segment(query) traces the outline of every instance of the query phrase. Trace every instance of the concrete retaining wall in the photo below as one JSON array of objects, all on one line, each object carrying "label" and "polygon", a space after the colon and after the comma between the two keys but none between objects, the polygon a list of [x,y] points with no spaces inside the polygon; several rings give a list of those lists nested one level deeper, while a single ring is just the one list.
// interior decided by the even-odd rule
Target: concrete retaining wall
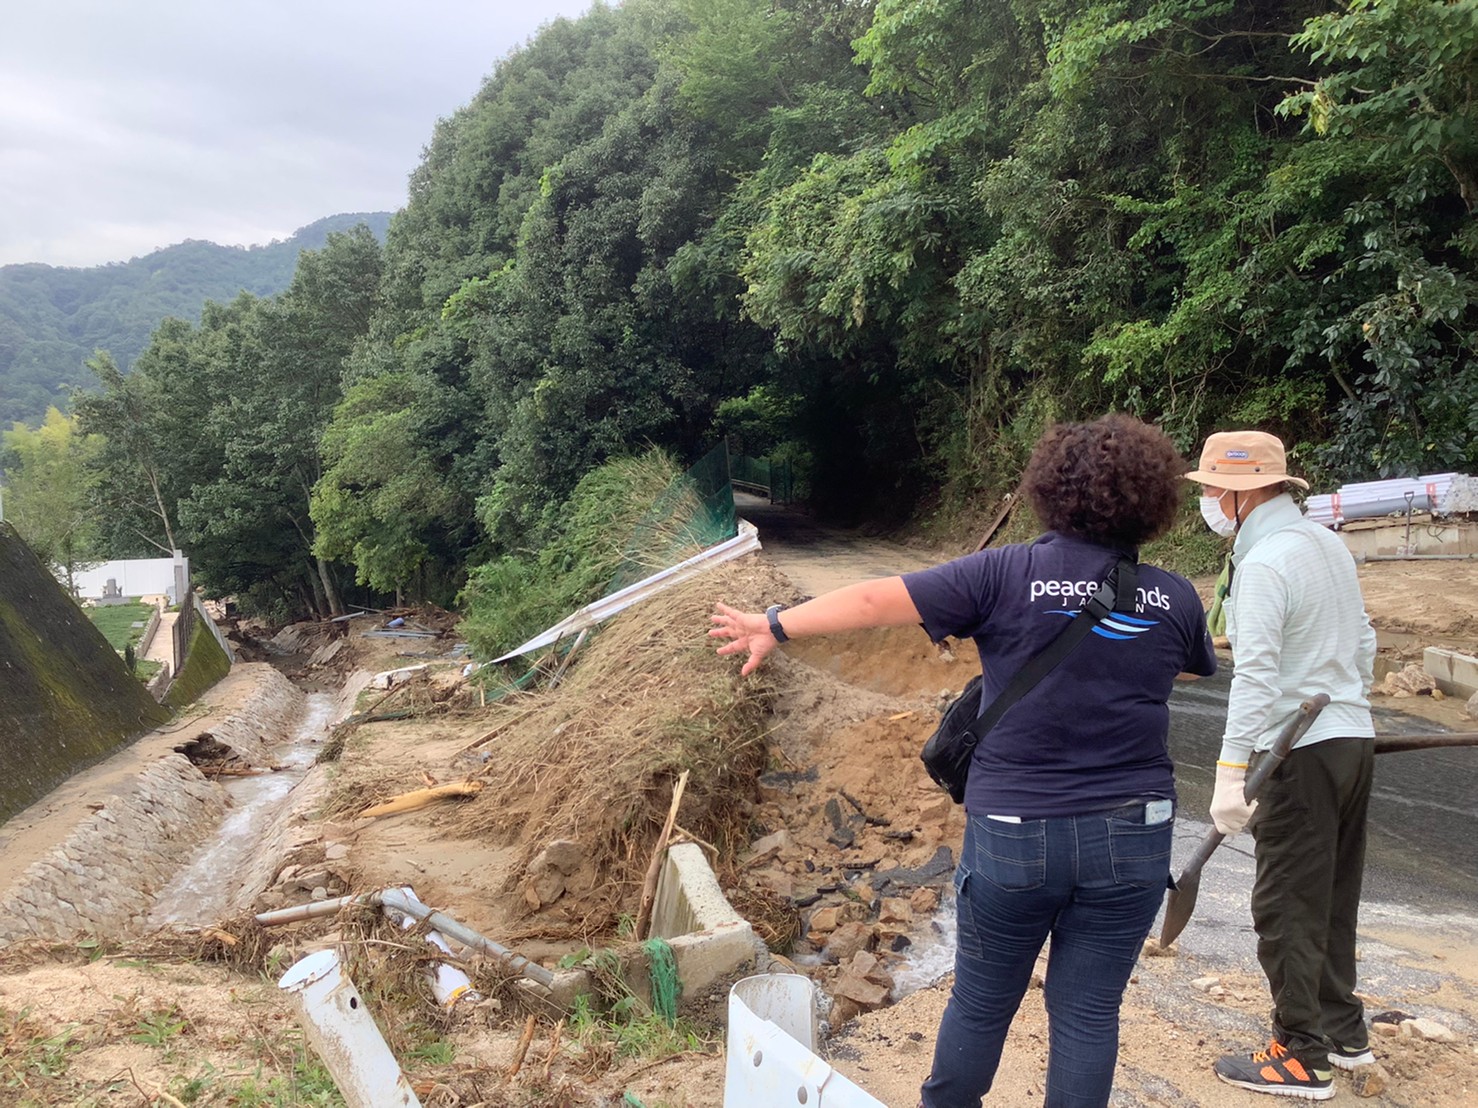
[{"label": "concrete retaining wall", "polygon": [[202,837],[213,831],[225,809],[224,791],[211,784],[183,755],[171,754],[151,764],[103,808],[79,825],[60,847],[27,868],[13,886],[0,895],[0,943],[33,937],[64,939],[80,933],[100,933],[142,925],[156,893],[189,856]]},{"label": "concrete retaining wall", "polygon": [[231,748],[242,759],[254,765],[264,765],[270,761],[269,748],[289,736],[304,710],[305,695],[278,671],[265,663],[247,663],[254,671],[254,687],[249,698],[242,707],[230,712],[224,719],[209,726],[208,733],[218,742]]},{"label": "concrete retaining wall", "polygon": [[179,750],[206,734],[256,765],[268,762],[271,746],[290,735],[304,708],[304,695],[276,670],[262,662],[238,666],[233,685],[223,696],[232,705],[220,719],[202,721],[194,731],[142,739],[141,748],[162,738],[178,749],[151,758],[119,787],[98,795],[104,807],[87,815],[25,870],[0,896],[0,944],[31,937],[66,939],[78,934],[124,933],[144,925],[158,894],[218,826],[227,806],[226,791],[210,782]]}]

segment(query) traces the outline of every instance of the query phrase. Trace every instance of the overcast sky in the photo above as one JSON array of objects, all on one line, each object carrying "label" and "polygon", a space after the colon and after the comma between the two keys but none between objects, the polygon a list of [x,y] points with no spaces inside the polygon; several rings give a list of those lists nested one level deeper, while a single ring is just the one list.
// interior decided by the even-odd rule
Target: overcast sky
[{"label": "overcast sky", "polygon": [[0,39],[0,261],[82,265],[121,261],[188,238],[235,244],[268,243],[318,218],[340,212],[394,210],[405,203],[406,180],[439,119],[468,102],[497,62],[553,18],[582,14],[589,0],[66,0],[7,3]]}]

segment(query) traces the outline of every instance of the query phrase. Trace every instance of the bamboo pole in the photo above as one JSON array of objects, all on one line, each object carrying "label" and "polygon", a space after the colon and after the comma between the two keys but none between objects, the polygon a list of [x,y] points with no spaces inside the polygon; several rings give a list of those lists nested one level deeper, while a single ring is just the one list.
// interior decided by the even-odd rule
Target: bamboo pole
[{"label": "bamboo pole", "polygon": [[645,939],[649,928],[658,880],[670,836],[675,824],[683,793],[689,777],[689,771],[684,769],[676,784],[666,821],[654,847],[653,854],[644,878],[639,909],[634,931],[637,941]]}]

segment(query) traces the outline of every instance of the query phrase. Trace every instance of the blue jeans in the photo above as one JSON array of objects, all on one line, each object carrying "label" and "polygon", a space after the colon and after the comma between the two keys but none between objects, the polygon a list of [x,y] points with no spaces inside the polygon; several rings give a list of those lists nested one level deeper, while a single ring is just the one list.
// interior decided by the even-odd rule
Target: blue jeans
[{"label": "blue jeans", "polygon": [[[995,1077],[1007,1031],[1028,985],[1035,960],[1049,934],[1051,943],[1045,987],[1050,1043],[1045,1105],[1049,1108],[1100,1108],[1108,1103],[1116,1060],[1122,994],[1168,886],[1173,819],[1146,826],[1143,803],[1108,813],[1010,823],[971,815],[956,876],[958,940],[954,986],[939,1029],[932,1073],[921,1089],[926,1108],[978,1108]],[[1023,1105],[1025,1090],[1013,1090],[1001,1103]]]}]

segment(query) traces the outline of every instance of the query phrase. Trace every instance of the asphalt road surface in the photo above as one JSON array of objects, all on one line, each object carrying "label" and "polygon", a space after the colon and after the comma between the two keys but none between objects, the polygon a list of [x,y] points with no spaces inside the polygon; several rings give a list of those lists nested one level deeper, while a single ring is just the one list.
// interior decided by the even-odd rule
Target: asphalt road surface
[{"label": "asphalt road surface", "polygon": [[[1478,911],[1478,747],[1387,754],[1378,756],[1370,812],[1370,834],[1365,881],[1366,901],[1396,901],[1415,909],[1463,912]],[[1215,677],[1179,686],[1172,700],[1171,749],[1176,764],[1183,820],[1206,820],[1225,713],[1232,667],[1226,663]],[[1440,730],[1439,724],[1379,707],[1374,714],[1378,734],[1412,734]],[[1251,853],[1250,836],[1241,836],[1221,849]]]},{"label": "asphalt road surface", "polygon": [[[1407,953],[1374,937],[1422,934],[1457,957],[1470,958],[1478,946],[1478,747],[1381,755],[1377,761],[1361,919],[1362,985],[1376,990],[1430,992],[1444,980],[1440,969],[1414,969]],[[805,594],[814,595],[861,578],[889,575],[933,564],[927,553],[819,524],[799,512],[742,494],[736,496],[740,513],[757,524],[766,551]],[[1210,829],[1207,815],[1225,714],[1232,667],[1226,662],[1216,677],[1179,685],[1172,700],[1171,751],[1176,763],[1180,802],[1172,868],[1176,874]],[[1249,904],[1253,876],[1252,841],[1245,833],[1219,848],[1203,871],[1195,915],[1178,942],[1185,952],[1257,973]],[[1374,714],[1378,734],[1408,734],[1441,730],[1435,723],[1379,707]],[[1466,1021],[1453,1012],[1453,1024],[1466,1027]]]}]

